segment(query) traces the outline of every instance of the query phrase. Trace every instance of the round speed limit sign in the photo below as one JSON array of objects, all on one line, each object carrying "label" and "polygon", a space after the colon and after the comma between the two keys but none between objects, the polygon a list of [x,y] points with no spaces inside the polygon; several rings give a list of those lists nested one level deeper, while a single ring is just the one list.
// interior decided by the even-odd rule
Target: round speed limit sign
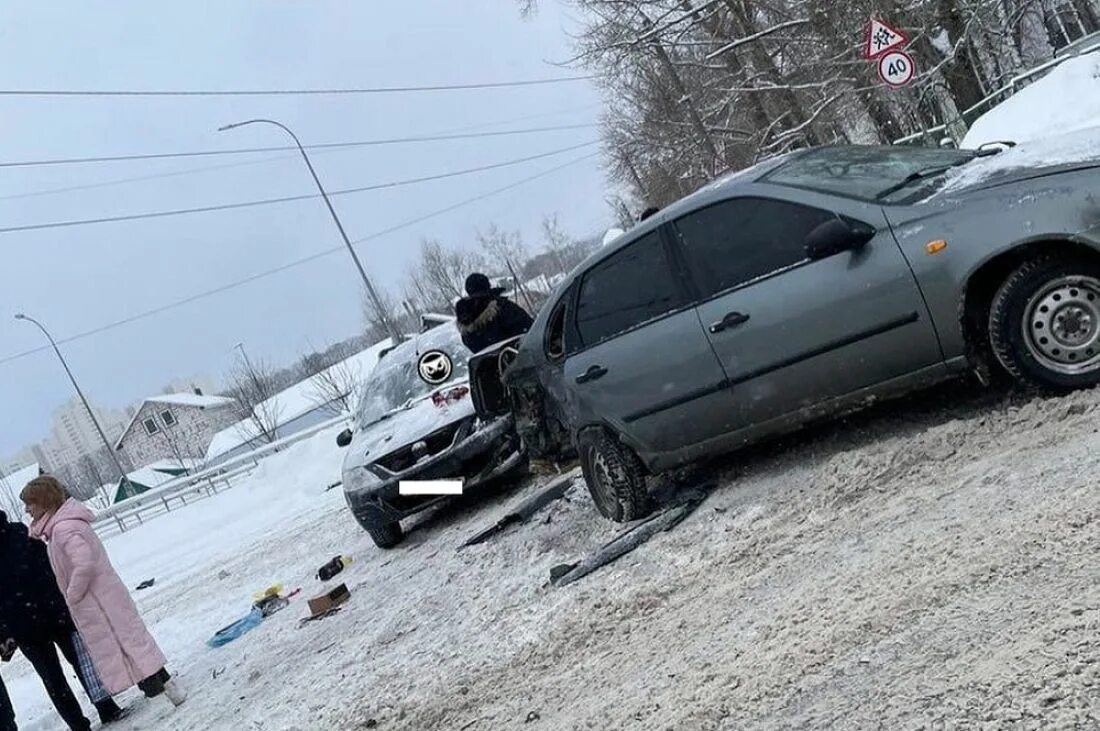
[{"label": "round speed limit sign", "polygon": [[904,87],[912,81],[915,71],[913,58],[903,51],[891,51],[881,56],[878,62],[878,73],[883,82],[894,88]]}]

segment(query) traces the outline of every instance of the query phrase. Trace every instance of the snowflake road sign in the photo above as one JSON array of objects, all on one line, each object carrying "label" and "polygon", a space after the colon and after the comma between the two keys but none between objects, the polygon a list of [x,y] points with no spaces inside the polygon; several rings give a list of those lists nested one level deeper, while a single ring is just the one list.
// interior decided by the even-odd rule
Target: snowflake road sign
[{"label": "snowflake road sign", "polygon": [[876,19],[872,19],[869,23],[867,29],[865,49],[865,59],[874,59],[891,50],[903,46],[910,40],[903,32],[888,25]]},{"label": "snowflake road sign", "polygon": [[883,82],[893,88],[904,87],[912,81],[915,73],[915,65],[911,56],[903,51],[892,51],[883,55],[878,62],[878,73]]}]

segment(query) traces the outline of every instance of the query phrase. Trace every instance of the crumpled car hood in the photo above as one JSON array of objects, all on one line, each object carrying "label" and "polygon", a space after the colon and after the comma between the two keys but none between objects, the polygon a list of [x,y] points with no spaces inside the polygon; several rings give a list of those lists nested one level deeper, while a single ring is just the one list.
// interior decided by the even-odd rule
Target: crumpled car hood
[{"label": "crumpled car hood", "polygon": [[[430,397],[420,400],[407,410],[395,414],[389,418],[361,430],[356,429],[344,463],[344,471],[370,464],[392,452],[413,443],[431,433],[447,426],[475,415],[472,399],[467,393],[461,400],[441,406],[435,405]],[[468,384],[462,383],[452,383],[447,388]]]}]

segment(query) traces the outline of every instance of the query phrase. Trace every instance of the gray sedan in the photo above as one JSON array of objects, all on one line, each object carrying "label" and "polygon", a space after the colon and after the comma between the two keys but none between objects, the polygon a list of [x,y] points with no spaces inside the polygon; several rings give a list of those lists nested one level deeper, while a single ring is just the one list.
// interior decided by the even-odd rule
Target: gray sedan
[{"label": "gray sedan", "polygon": [[725,178],[662,210],[595,254],[564,281],[523,340],[505,378],[521,436],[536,456],[576,448],[598,510],[616,521],[636,519],[647,511],[646,476],[797,427],[810,420],[851,410],[878,398],[897,395],[961,374],[976,373],[984,381],[1000,371],[1023,383],[1055,389],[1085,388],[1100,382],[1100,153],[1100,146],[1045,151],[999,146],[977,151],[892,147],[830,147],[798,152]]}]

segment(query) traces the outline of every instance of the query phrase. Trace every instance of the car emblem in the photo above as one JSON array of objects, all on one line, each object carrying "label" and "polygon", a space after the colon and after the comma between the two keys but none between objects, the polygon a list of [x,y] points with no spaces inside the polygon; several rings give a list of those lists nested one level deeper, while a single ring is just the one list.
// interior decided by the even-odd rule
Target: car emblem
[{"label": "car emblem", "polygon": [[437,350],[431,350],[421,355],[418,364],[418,373],[422,380],[432,385],[437,385],[445,382],[452,376],[453,365],[450,357],[444,352]]}]

